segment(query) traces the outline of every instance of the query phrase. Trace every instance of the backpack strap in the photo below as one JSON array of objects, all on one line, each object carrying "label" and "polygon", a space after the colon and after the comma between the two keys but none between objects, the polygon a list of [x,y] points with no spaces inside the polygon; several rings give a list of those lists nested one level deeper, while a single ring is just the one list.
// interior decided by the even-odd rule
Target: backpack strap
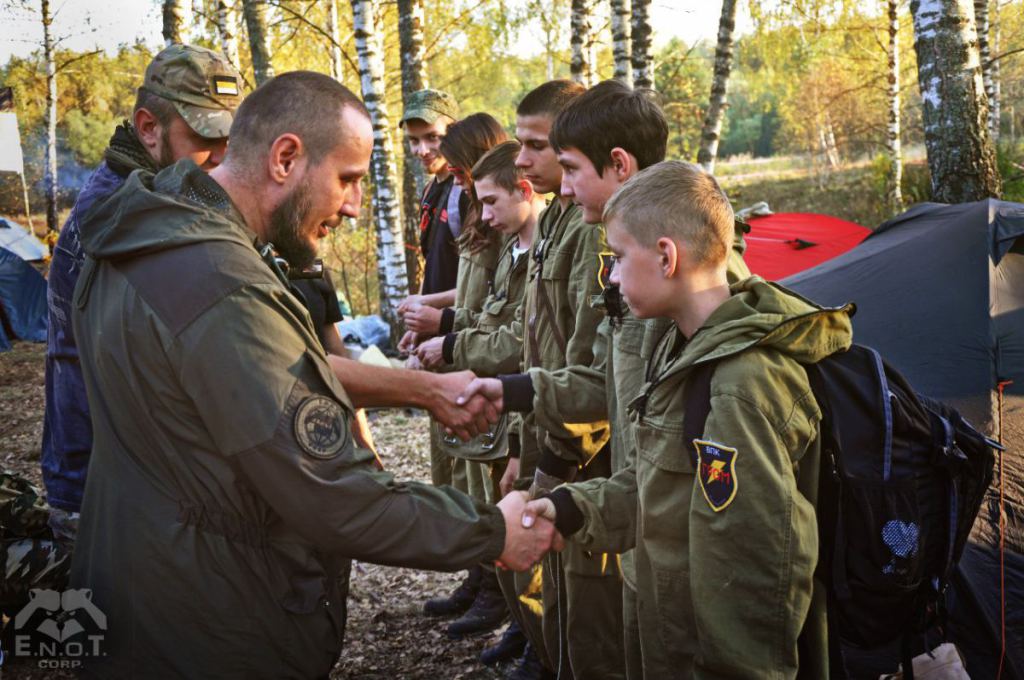
[{"label": "backpack strap", "polygon": [[691,370],[687,378],[684,388],[684,399],[685,409],[684,414],[683,433],[684,445],[696,466],[696,451],[693,445],[694,440],[703,439],[707,419],[710,413],[711,383],[717,361],[707,361],[696,364]]}]

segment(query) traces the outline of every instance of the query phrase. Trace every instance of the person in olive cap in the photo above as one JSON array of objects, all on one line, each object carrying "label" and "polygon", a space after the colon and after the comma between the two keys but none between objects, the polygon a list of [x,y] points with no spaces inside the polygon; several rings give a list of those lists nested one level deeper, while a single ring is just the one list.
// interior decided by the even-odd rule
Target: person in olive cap
[{"label": "person in olive cap", "polygon": [[45,383],[46,403],[41,464],[54,533],[70,547],[75,536],[93,440],[85,387],[79,362],[77,343],[71,323],[73,294],[84,257],[79,239],[79,222],[93,204],[113,194],[134,170],[156,171],[188,157],[207,172],[217,166],[224,156],[234,112],[242,99],[242,78],[223,55],[203,48],[175,43],[156,55],[146,70],[131,117],[116,128],[100,166],[86,181],[57,240],[50,269],[48,303],[48,336]]}]

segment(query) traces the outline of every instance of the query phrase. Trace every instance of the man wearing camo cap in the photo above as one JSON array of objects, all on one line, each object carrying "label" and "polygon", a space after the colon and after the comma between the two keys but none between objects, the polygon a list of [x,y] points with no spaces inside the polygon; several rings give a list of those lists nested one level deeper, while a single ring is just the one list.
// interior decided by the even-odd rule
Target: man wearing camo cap
[{"label": "man wearing camo cap", "polygon": [[242,77],[223,55],[201,47],[173,44],[156,55],[146,70],[131,117],[116,128],[99,168],[86,181],[61,232],[53,252],[48,287],[49,328],[46,361],[46,404],[41,466],[51,512],[50,524],[55,536],[69,550],[75,538],[92,445],[92,427],[71,319],[72,298],[84,257],[79,240],[79,222],[92,205],[113,194],[133,171],[141,169],[155,172],[187,157],[208,172],[223,160],[234,112],[242,99]]}]

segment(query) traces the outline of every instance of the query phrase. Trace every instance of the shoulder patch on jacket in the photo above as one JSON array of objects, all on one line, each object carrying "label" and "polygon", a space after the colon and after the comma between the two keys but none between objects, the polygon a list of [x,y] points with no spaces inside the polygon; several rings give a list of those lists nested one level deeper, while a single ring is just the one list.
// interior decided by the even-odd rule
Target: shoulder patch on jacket
[{"label": "shoulder patch on jacket", "polygon": [[312,457],[322,460],[328,460],[342,452],[348,438],[348,425],[345,418],[345,411],[337,402],[324,396],[314,395],[303,400],[296,410],[294,420],[294,431],[296,439],[302,450]]},{"label": "shoulder patch on jacket", "polygon": [[697,475],[701,489],[712,510],[719,512],[729,506],[737,494],[738,484],[736,473],[736,465],[737,450],[712,441],[694,439],[693,443],[697,453]]},{"label": "shoulder patch on jacket", "polygon": [[610,277],[615,261],[614,253],[610,251],[603,251],[599,253],[598,282],[602,291],[610,284]]}]

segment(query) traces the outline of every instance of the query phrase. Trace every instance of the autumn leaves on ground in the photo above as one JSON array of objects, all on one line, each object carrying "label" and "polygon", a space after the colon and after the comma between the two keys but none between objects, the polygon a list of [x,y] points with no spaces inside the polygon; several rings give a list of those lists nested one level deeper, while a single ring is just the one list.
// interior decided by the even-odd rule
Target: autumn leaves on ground
[{"label": "autumn leaves on ground", "polygon": [[[344,653],[332,677],[365,679],[430,678],[485,680],[501,677],[501,672],[480,665],[476,658],[485,645],[496,639],[501,629],[491,636],[452,641],[445,634],[447,620],[428,618],[422,614],[422,603],[428,598],[450,591],[458,583],[460,575],[387,567],[357,562],[353,567]],[[0,426],[0,453],[3,468],[18,472],[41,486],[39,463],[44,407],[44,363],[45,345],[15,342],[12,351],[0,353],[0,412],[6,415]],[[371,413],[371,425],[381,457],[398,478],[429,481],[429,457],[426,415],[395,410]],[[30,661],[4,661],[3,678],[35,679],[74,676],[39,670]]]}]

